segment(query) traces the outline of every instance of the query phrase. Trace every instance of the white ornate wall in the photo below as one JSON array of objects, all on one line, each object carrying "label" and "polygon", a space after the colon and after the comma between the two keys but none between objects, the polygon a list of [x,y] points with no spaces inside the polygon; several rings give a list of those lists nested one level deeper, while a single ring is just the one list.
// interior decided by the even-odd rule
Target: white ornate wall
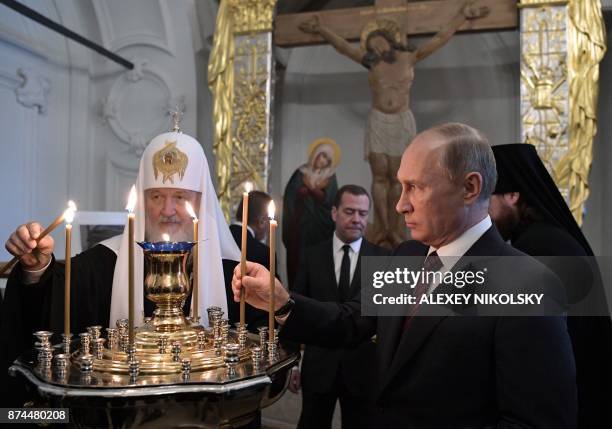
[{"label": "white ornate wall", "polygon": [[[28,6],[135,63],[137,68],[130,71],[0,5],[0,126],[3,131],[0,182],[4,184],[4,212],[0,220],[0,235],[2,242],[17,225],[29,220],[50,221],[62,211],[68,198],[73,198],[82,210],[122,210],[127,193],[136,176],[139,156],[148,139],[169,127],[168,110],[178,104],[184,108],[183,131],[196,136],[197,98],[197,80],[194,51],[198,49],[200,35],[195,27],[195,6],[193,0],[174,1],[164,0],[51,0],[43,1],[24,1]],[[63,258],[61,233],[57,230],[57,255]],[[8,253],[2,248],[0,260],[8,260]]]}]

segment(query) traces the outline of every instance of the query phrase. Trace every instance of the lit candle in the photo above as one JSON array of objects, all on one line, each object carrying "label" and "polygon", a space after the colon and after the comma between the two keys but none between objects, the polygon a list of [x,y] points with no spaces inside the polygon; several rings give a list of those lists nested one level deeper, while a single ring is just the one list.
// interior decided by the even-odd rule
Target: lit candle
[{"label": "lit candle", "polygon": [[129,293],[128,298],[129,311],[128,315],[129,339],[130,344],[134,344],[135,297],[134,282],[134,242],[135,238],[134,233],[134,228],[135,214],[133,213],[137,199],[137,194],[135,186],[133,185],[130,191],[126,208],[128,212],[128,289]]},{"label": "lit candle", "polygon": [[68,209],[64,212],[63,217],[66,224],[65,227],[65,271],[64,316],[64,332],[67,338],[70,336],[70,304],[71,264],[71,238],[72,224],[76,208],[74,202],[70,201],[68,204]]},{"label": "lit candle", "polygon": [[[243,194],[242,217],[242,226],[241,249],[241,275],[243,278],[246,274],[246,262],[247,240],[248,211],[249,194],[252,189],[252,184],[249,182],[245,182],[245,191]],[[240,295],[240,324],[244,326],[245,322],[245,289],[242,287]]]},{"label": "lit candle", "polygon": [[270,270],[270,292],[269,315],[269,333],[271,343],[274,339],[275,327],[274,319],[275,305],[275,269],[276,271],[275,262],[275,237],[277,225],[277,221],[274,219],[275,213],[275,205],[273,200],[269,202],[268,213],[270,219],[269,226],[269,248]]},{"label": "lit candle", "polygon": [[198,241],[199,233],[199,224],[198,219],[194,210],[190,203],[186,201],[185,205],[188,213],[192,218],[193,224],[193,240],[195,243],[192,251],[193,263],[193,276],[192,299],[193,308],[192,313],[192,317],[195,323],[197,322],[199,311],[198,307],[199,305],[199,261],[198,255],[199,239]]},{"label": "lit candle", "polygon": [[171,241],[170,240],[169,235],[167,233],[163,233],[162,236],[162,241],[167,242]]}]

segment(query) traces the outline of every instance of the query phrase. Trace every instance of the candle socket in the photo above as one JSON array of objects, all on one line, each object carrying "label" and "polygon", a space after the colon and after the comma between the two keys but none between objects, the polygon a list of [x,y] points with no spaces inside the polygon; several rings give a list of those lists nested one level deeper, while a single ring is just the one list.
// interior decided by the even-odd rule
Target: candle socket
[{"label": "candle socket", "polygon": [[54,356],[53,368],[58,372],[65,371],[68,365],[69,361],[69,355],[61,353]]},{"label": "candle socket", "polygon": [[96,339],[100,338],[102,327],[100,326],[89,326],[91,327],[87,327],[87,331],[91,336],[93,341],[98,340]]},{"label": "candle socket", "polygon": [[98,338],[94,340],[93,345],[93,354],[96,359],[102,359],[103,357],[104,344],[106,340],[103,338]]},{"label": "candle socket", "polygon": [[228,376],[236,376],[236,368],[240,361],[239,357],[239,353],[240,347],[238,344],[226,344],[225,349],[225,355],[224,360],[226,364],[228,371]]},{"label": "candle socket", "polygon": [[129,323],[128,319],[117,319],[116,324],[118,335],[118,342],[119,350],[123,352],[127,352],[127,347],[129,343],[129,333],[128,331]]},{"label": "candle socket", "polygon": [[35,343],[35,349],[38,350],[51,346],[51,338],[53,334],[52,332],[48,331],[38,331],[33,334],[38,341],[36,342]]},{"label": "candle socket", "polygon": [[247,340],[247,336],[248,332],[246,324],[237,323],[235,324],[238,338],[238,343],[240,346],[240,348],[244,348],[246,344]]},{"label": "candle socket", "polygon": [[268,361],[271,363],[275,362],[278,358],[278,352],[277,347],[278,347],[276,343],[272,341],[271,340],[268,344]]},{"label": "candle socket", "polygon": [[90,351],[91,335],[88,333],[81,333],[79,334],[80,342],[80,352],[81,356],[85,356],[90,355]]},{"label": "candle socket", "polygon": [[213,330],[213,336],[216,340],[216,338],[221,338],[221,320],[220,318],[218,319],[214,319]]},{"label": "candle socket", "polygon": [[51,346],[50,344],[41,348],[38,354],[38,365],[42,367],[50,367],[53,356]]},{"label": "candle socket", "polygon": [[251,348],[251,357],[254,371],[258,371],[260,367],[260,362],[263,356],[263,352],[262,348],[258,346],[255,346]]},{"label": "candle socket", "polygon": [[266,353],[267,352],[268,332],[269,331],[268,327],[258,327],[259,336],[260,340],[260,346],[262,349],[262,353]]},{"label": "candle socket", "polygon": [[62,345],[63,353],[70,356],[72,339],[72,334],[68,334],[68,335],[64,333],[63,335],[62,333]]},{"label": "candle socket", "polygon": [[[211,306],[207,308],[207,312],[209,325],[211,327],[213,327],[215,318],[221,318],[223,314],[223,312],[221,308],[217,306]],[[219,314],[219,316],[216,315]]]},{"label": "candle socket", "polygon": [[122,334],[126,332],[127,332],[129,323],[128,320],[129,319],[117,319],[116,323],[116,327],[120,336]]},{"label": "candle socket", "polygon": [[118,337],[117,339],[118,332],[116,328],[106,328],[107,334],[107,348],[110,350],[115,350],[117,349],[117,345]]},{"label": "candle socket", "polygon": [[228,342],[229,334],[229,320],[227,319],[222,319],[221,322],[220,326],[221,338],[224,345]]},{"label": "candle socket", "polygon": [[93,360],[94,362],[93,356],[89,355],[85,355],[87,356],[81,356],[80,361],[81,365],[80,368],[82,373],[91,373],[93,370]]}]

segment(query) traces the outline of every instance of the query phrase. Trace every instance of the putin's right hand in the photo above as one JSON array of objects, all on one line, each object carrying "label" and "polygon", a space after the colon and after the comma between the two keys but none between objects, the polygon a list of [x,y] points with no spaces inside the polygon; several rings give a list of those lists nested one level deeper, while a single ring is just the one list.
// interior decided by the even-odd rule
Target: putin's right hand
[{"label": "putin's right hand", "polygon": [[36,241],[44,229],[38,222],[31,222],[20,226],[10,236],[5,244],[6,251],[19,258],[23,269],[30,271],[36,271],[41,270],[47,266],[51,260],[54,247],[54,239],[49,235],[43,237],[40,241]]},{"label": "putin's right hand", "polygon": [[[243,286],[245,290],[245,301],[254,307],[265,311],[269,311],[270,295],[270,272],[262,265],[252,262],[246,261],[246,272],[243,279],[239,263],[234,270],[234,275],[232,281],[232,288],[234,295],[234,301],[240,302],[240,291]],[[289,301],[289,294],[285,289],[278,279],[274,278],[275,284],[275,312]]]}]

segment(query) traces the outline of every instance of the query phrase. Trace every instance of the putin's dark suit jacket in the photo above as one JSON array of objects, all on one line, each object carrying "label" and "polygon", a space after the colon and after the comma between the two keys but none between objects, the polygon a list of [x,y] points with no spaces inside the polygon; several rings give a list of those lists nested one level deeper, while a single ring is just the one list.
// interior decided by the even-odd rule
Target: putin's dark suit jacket
[{"label": "putin's dark suit jacket", "polygon": [[[407,330],[402,333],[403,317],[361,317],[359,302],[344,303],[323,303],[295,294],[295,304],[282,329],[282,336],[304,343],[332,347],[356,344],[375,333],[377,337],[377,372],[374,385],[376,409],[371,417],[370,427],[451,429],[502,428],[530,428],[553,429],[574,428],[576,424],[576,399],[575,366],[564,317],[453,317],[439,316],[415,317]],[[533,292],[541,291],[545,283],[561,289],[559,279],[537,261],[530,259],[515,272],[515,283]],[[495,228],[491,227],[468,251],[465,256],[525,256],[503,241]],[[417,242],[408,242],[398,246],[395,256],[426,255],[427,247]]]},{"label": "putin's dark suit jacket", "polygon": [[[364,376],[371,368],[367,368],[367,363],[373,363],[374,345],[366,340],[359,348],[350,351],[339,349],[331,350],[309,345],[305,348],[301,372],[302,378],[302,388],[307,392],[325,393],[329,392],[336,381],[338,372],[341,371],[341,376],[345,386],[356,396],[367,396],[363,389],[368,377]],[[341,302],[338,285],[336,281],[332,241],[331,239],[305,249],[301,259],[293,291],[301,295],[323,302]],[[361,256],[387,256],[390,252],[363,239],[359,253],[357,263],[350,286],[350,292],[351,296],[358,299],[361,286]]]}]

